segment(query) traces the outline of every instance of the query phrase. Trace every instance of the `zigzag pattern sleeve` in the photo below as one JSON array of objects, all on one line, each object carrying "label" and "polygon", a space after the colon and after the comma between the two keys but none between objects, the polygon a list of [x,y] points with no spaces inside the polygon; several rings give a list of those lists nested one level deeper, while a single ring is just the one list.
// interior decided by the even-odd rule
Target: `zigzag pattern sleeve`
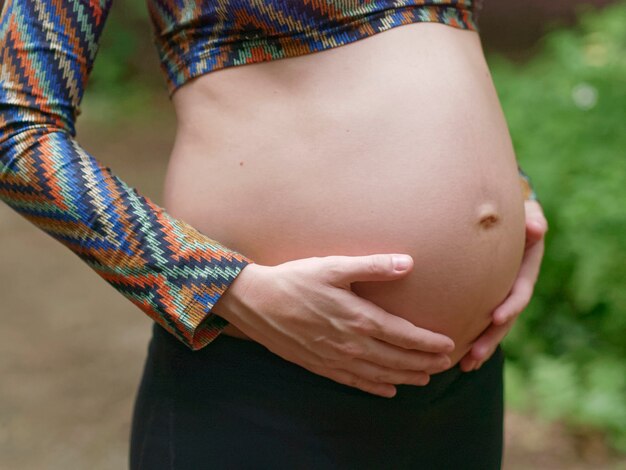
[{"label": "zigzag pattern sleeve", "polygon": [[216,337],[227,322],[211,312],[212,307],[241,271],[251,260],[211,239],[184,222],[173,218],[161,208],[129,186],[78,145],[75,139],[74,122],[96,52],[111,0],[5,0],[0,19],[0,198],[20,214],[69,248],[119,292],[192,349],[200,349]]},{"label": "zigzag pattern sleeve", "polygon": [[525,200],[533,200],[539,202],[537,195],[530,177],[524,171],[518,163],[518,173],[520,178],[520,182],[522,186],[522,190]]}]

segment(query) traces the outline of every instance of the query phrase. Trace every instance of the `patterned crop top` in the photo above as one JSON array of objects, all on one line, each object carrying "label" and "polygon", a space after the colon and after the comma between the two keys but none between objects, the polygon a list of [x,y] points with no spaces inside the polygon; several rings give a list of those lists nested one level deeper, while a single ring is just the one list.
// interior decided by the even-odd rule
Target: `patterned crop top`
[{"label": "patterned crop top", "polygon": [[[70,249],[118,291],[193,350],[207,345],[228,323],[211,312],[213,306],[251,259],[225,246],[173,216],[125,183],[75,141],[75,120],[112,0],[0,0],[0,198],[16,211]],[[475,2],[468,0],[362,0],[148,0],[157,46],[171,93],[195,76],[227,67],[294,56],[336,47],[403,24],[424,21],[440,22],[458,28],[475,29]],[[536,198],[527,177],[519,170],[528,198]]]},{"label": "patterned crop top", "polygon": [[194,76],[228,67],[302,55],[343,45],[401,25],[418,22],[437,22],[464,29],[476,30],[476,1],[470,0],[254,0],[191,1],[147,0],[155,32],[155,41],[171,93]]}]

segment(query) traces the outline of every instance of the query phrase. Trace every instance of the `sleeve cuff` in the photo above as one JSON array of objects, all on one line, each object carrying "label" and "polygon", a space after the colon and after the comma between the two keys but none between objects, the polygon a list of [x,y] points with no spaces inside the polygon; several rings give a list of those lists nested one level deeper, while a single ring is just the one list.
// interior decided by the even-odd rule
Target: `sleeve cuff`
[{"label": "sleeve cuff", "polygon": [[538,201],[538,198],[531,180],[529,176],[522,169],[518,163],[518,172],[520,179],[520,183],[522,187],[522,191],[524,200],[531,200]]},{"label": "sleeve cuff", "polygon": [[202,313],[201,317],[190,324],[191,330],[187,345],[193,350],[198,350],[204,347],[213,341],[223,330],[229,323],[228,321],[211,311],[213,307],[234,281],[244,268],[244,267],[254,262],[250,259],[238,254],[238,260],[236,265],[227,265],[226,270],[227,282],[216,288],[207,288],[206,297],[199,299],[197,307],[201,309]]}]

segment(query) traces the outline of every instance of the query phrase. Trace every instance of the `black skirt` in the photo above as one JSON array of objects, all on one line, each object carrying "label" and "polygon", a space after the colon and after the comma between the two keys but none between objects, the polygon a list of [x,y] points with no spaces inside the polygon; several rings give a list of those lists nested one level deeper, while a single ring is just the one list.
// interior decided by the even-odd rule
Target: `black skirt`
[{"label": "black skirt", "polygon": [[503,354],[500,348],[478,371],[464,373],[457,367],[433,376],[427,386],[400,385],[394,399],[382,398],[340,384],[312,373],[275,355],[258,343],[222,335],[200,351],[193,352],[155,323],[144,372],[136,401],[131,435],[130,466],[134,469],[360,469],[499,469],[501,464],[503,424]]}]

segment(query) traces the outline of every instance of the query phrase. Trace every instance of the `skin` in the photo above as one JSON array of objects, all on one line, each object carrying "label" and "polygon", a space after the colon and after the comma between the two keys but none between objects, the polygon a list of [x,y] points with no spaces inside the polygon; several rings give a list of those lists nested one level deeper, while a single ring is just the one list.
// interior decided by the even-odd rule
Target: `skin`
[{"label": "skin", "polygon": [[[450,352],[454,346],[443,337],[432,336],[366,302],[359,303],[353,296],[337,297],[334,288],[324,293],[337,301],[336,312],[326,309],[322,314],[325,318],[344,315],[344,330],[333,339],[333,329],[323,325],[319,334],[322,339],[308,346],[301,343],[302,339],[279,330],[268,333],[267,325],[254,326],[260,319],[254,312],[277,310],[281,307],[280,302],[272,306],[271,295],[266,296],[268,303],[262,304],[250,299],[263,298],[263,294],[253,291],[263,284],[262,275],[250,274],[258,267],[252,264],[245,269],[236,285],[230,288],[216,307],[216,311],[277,354],[314,372],[344,384],[384,397],[393,397],[396,392],[394,384],[426,385],[429,376],[413,370],[422,368],[430,373],[445,369],[450,363],[442,355],[432,356],[417,351]],[[549,227],[538,201],[526,201],[526,243],[523,261],[512,289],[505,301],[493,311],[491,324],[474,343],[459,364],[464,373],[476,370],[490,357],[530,301],[539,272],[543,255],[545,234]],[[286,283],[293,279],[303,269],[318,275],[325,272],[333,272],[332,276],[324,275],[325,282],[331,287],[338,287],[348,291],[349,281],[392,280],[404,276],[413,265],[410,258],[409,268],[402,271],[393,270],[392,258],[382,254],[366,257],[338,257],[314,260],[310,263],[300,261],[283,266]],[[318,301],[323,295],[314,285],[310,291]],[[417,349],[409,354],[392,346],[396,345],[408,350]],[[317,324],[313,321],[303,327],[302,331]],[[298,311],[298,320],[302,321],[305,312]],[[431,360],[441,358],[437,368]],[[274,281],[278,280],[276,274],[267,274]],[[286,308],[282,315],[289,315],[292,311]],[[361,309],[349,315],[350,310],[357,307]],[[307,284],[313,281],[304,274]],[[365,338],[384,341],[364,341]],[[286,335],[282,344],[280,335]],[[338,303],[345,299],[345,306]],[[295,297],[304,295],[300,291]]]},{"label": "skin", "polygon": [[351,292],[349,286],[352,281],[389,281],[400,278],[410,270],[413,261],[407,256],[407,269],[395,270],[392,255],[372,255],[361,257],[332,256],[297,260],[270,267],[254,264],[247,266],[214,308],[216,312],[243,331],[252,339],[259,342],[278,355],[315,373],[344,384],[384,397],[393,397],[396,391],[394,384],[425,385],[429,380],[429,375],[447,369],[452,361],[445,355],[454,349],[454,344],[449,338],[417,327],[402,318],[392,315]]},{"label": "skin", "polygon": [[498,345],[505,337],[511,329],[519,316],[530,302],[539,273],[544,252],[545,240],[545,235],[548,229],[548,224],[540,204],[536,201],[525,201],[525,213],[526,241],[523,261],[512,289],[506,300],[492,312],[492,323],[473,344],[471,349],[463,358],[460,363],[461,369],[466,372],[479,369],[485,361],[489,359]]},{"label": "skin", "polygon": [[[256,340],[276,354],[319,375],[380,396],[394,396],[396,384],[424,385],[430,375],[447,369],[462,360],[484,362],[505,326],[489,327],[511,316],[507,307],[493,319],[492,312],[503,302],[518,309],[522,300],[515,280],[521,271],[524,280],[531,260],[525,259],[525,208],[510,138],[476,33],[437,24],[412,24],[320,53],[222,70],[194,79],[172,95],[179,124],[166,179],[165,204],[167,211],[253,259],[212,309],[231,323],[224,333]],[[393,269],[393,254],[409,255],[406,268]]]}]

